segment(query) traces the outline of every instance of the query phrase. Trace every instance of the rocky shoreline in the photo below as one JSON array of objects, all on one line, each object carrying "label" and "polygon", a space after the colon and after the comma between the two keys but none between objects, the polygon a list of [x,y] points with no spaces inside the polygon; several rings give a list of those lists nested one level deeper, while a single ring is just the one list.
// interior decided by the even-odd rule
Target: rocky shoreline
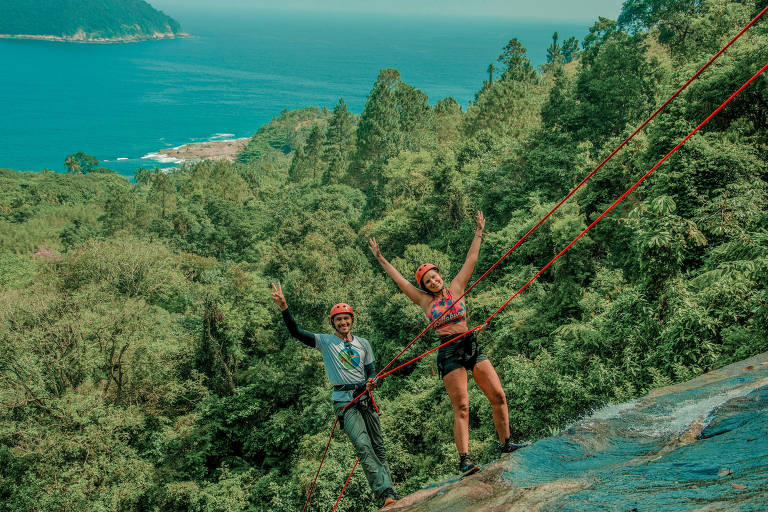
[{"label": "rocky shoreline", "polygon": [[251,137],[195,143],[191,143],[173,148],[161,149],[147,156],[154,159],[162,158],[179,163],[184,162],[206,160],[217,160],[224,159],[229,161],[233,161],[238,152],[248,143]]},{"label": "rocky shoreline", "polygon": [[125,36],[109,38],[95,37],[82,31],[79,31],[71,36],[53,35],[13,34],[0,34],[0,39],[16,39],[39,40],[59,42],[86,43],[126,43],[166,39],[172,39],[194,37],[190,34],[182,32],[177,33],[169,32],[155,32],[151,34],[138,34],[130,36]]}]

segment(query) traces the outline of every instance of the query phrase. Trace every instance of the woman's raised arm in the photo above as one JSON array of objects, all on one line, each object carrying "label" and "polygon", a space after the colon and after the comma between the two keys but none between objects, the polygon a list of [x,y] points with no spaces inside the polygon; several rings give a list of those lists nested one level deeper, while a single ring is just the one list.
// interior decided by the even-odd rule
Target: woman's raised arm
[{"label": "woman's raised arm", "polygon": [[485,225],[484,215],[482,211],[478,211],[476,217],[476,230],[471,244],[464,263],[462,267],[450,285],[455,288],[454,292],[463,293],[473,273],[478,257],[484,229]]},{"label": "woman's raised arm", "polygon": [[423,307],[423,302],[431,300],[428,294],[419,289],[402,276],[402,274],[393,266],[386,259],[381,253],[379,246],[375,238],[369,238],[369,248],[387,274],[397,285],[408,298],[418,305]]}]

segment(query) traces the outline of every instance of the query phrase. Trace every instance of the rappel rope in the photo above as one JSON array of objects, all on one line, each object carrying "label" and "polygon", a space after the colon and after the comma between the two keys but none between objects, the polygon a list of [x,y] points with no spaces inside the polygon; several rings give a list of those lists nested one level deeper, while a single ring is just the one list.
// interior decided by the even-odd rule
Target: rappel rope
[{"label": "rappel rope", "polygon": [[[322,466],[322,462],[319,466],[315,476],[303,508],[302,511],[304,511],[308,505],[318,477],[320,470]],[[322,460],[324,461],[330,445],[337,424],[339,420],[337,415],[331,431],[327,444],[323,453]],[[355,465],[358,463],[356,461]]]},{"label": "rappel rope", "polygon": [[434,348],[382,375],[382,377],[418,360],[437,349],[450,343],[470,332],[483,328],[516,297],[583,236],[589,231],[608,213],[619,203],[623,200],[670,156],[677,151],[680,147],[706,124],[735,97],[740,93],[754,80],[768,68],[768,62],[725,101],[671,150],[617,199],[598,217],[528,281],[519,289],[483,323]]},{"label": "rappel rope", "polygon": [[[726,100],[622,195],[562,250],[519,289],[500,307],[481,324],[402,364],[386,372],[385,370],[450,310],[447,309],[430,323],[376,375],[376,380],[382,378],[406,366],[447,345],[471,332],[484,329],[489,322],[575,243],[654,171],[669,157],[756,78],[768,68],[766,64]],[[503,255],[484,273],[454,302],[458,302],[494,269],[568,199],[580,188],[661,111],[685,89],[729,47],[768,11],[768,5],[756,16],[703,66],[661,106],[579,183],[511,248]],[[330,436],[304,506],[302,512],[306,510],[309,503],[338,421],[338,415],[331,431]],[[357,459],[331,512],[336,509],[359,460]],[[368,391],[364,391],[358,395],[339,412],[343,413],[346,409]]]},{"label": "rappel rope", "polygon": [[[516,249],[564,203],[590,179],[600,169],[638,133],[684,90],[728,48],[768,11],[768,5],[745,26],[704,65],[631,134],[622,142],[554,207],[504,254],[484,273],[471,285],[464,292],[455,302],[459,302],[482,280],[504,260],[510,253]],[[449,311],[446,310],[429,324],[378,373],[381,374],[401,355],[420,338]]]},{"label": "rappel rope", "polygon": [[346,488],[359,461],[359,457],[355,462],[345,482],[341,492],[336,501],[332,510],[332,512],[336,512],[335,511],[344,493]]}]

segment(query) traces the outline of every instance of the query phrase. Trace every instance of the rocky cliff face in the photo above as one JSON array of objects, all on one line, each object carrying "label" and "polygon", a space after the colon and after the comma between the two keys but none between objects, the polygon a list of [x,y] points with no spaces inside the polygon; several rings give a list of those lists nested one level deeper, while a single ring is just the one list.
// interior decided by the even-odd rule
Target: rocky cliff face
[{"label": "rocky cliff face", "polygon": [[685,383],[658,389],[636,401],[607,407],[580,421],[556,436],[538,441],[485,467],[479,472],[462,480],[444,482],[419,491],[383,510],[389,511],[502,512],[539,510],[578,511],[768,511],[768,352],[704,375]]}]

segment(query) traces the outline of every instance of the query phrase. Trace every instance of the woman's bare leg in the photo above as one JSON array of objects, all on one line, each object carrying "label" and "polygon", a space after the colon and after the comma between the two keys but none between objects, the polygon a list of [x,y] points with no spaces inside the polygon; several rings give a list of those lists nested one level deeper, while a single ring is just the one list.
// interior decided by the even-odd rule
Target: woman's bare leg
[{"label": "woman's bare leg", "polygon": [[468,453],[468,415],[469,411],[467,385],[467,371],[463,368],[459,368],[450,372],[443,377],[443,381],[453,407],[454,417],[453,433],[457,449],[460,454]]},{"label": "woman's bare leg", "polygon": [[509,422],[509,414],[506,400],[506,396],[497,373],[490,360],[484,360],[477,364],[473,369],[473,377],[478,386],[486,396],[492,405],[493,417],[494,423],[500,443],[504,443],[510,435]]}]

